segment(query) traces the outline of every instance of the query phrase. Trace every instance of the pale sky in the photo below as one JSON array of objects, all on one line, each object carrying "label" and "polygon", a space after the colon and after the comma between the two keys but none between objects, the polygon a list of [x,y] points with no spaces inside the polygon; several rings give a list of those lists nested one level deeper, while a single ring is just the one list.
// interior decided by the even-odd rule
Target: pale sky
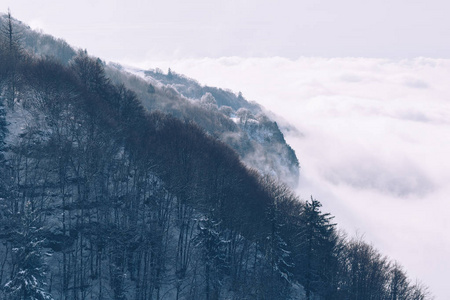
[{"label": "pale sky", "polygon": [[450,223],[448,219],[450,212],[450,159],[450,89],[448,83],[450,76],[450,2],[433,0],[424,1],[384,0],[369,1],[341,0],[269,1],[265,0],[233,1],[114,1],[108,0],[50,1],[0,0],[0,12],[10,8],[15,18],[66,41],[108,61],[115,61],[145,68],[171,68],[177,72],[193,77],[203,83],[243,92],[248,99],[257,101],[295,125],[302,135],[286,137],[297,153],[302,166],[299,193],[306,200],[311,194],[323,203],[326,210],[335,215],[339,225],[352,235],[357,231],[383,253],[403,264],[412,279],[418,278],[428,285],[439,300],[448,300],[450,271]]},{"label": "pale sky", "polygon": [[70,43],[85,48],[107,60],[121,61],[125,59],[161,59],[234,56],[249,57],[281,56],[295,59],[303,56],[409,58],[420,56],[439,58],[450,58],[450,2],[443,0],[339,0],[240,0],[204,0],[182,1],[177,0],[155,1],[82,0],[76,1],[48,0],[0,0],[0,10],[5,11],[10,8],[14,16],[35,28],[41,28],[46,32],[65,39]]}]

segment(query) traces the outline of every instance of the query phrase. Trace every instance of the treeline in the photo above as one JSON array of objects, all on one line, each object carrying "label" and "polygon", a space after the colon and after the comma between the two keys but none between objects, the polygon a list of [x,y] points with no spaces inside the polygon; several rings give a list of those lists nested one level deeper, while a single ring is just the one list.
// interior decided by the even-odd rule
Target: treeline
[{"label": "treeline", "polygon": [[287,187],[244,166],[236,153],[224,144],[208,135],[196,125],[159,112],[146,112],[135,95],[123,86],[112,84],[106,75],[102,61],[80,52],[66,66],[49,58],[37,58],[23,50],[18,36],[7,22],[0,39],[0,240],[0,299],[252,299],[430,299],[427,288],[410,280],[400,265],[390,261],[370,245],[359,239],[349,239],[339,234],[330,214],[321,212],[321,203],[314,199],[302,201]]}]

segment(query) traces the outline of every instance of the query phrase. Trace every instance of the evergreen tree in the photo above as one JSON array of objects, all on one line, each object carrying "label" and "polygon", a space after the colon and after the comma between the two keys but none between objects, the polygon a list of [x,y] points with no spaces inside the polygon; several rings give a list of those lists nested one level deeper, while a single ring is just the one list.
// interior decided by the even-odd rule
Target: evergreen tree
[{"label": "evergreen tree", "polygon": [[34,211],[29,203],[27,203],[25,210],[18,223],[17,227],[12,236],[13,250],[13,277],[4,286],[4,290],[9,299],[14,300],[53,300],[53,296],[45,291],[46,265],[44,261],[44,255],[49,254],[44,252],[42,246],[43,240],[40,233],[42,228],[35,210]]},{"label": "evergreen tree", "polygon": [[313,292],[326,294],[329,290],[326,272],[331,268],[334,263],[333,253],[335,242],[334,236],[335,226],[332,222],[333,217],[328,213],[322,213],[320,209],[321,203],[311,196],[311,200],[305,203],[304,211],[302,216],[303,220],[303,228],[301,233],[303,240],[301,265],[303,272],[303,280],[307,300],[313,299],[311,293]]}]

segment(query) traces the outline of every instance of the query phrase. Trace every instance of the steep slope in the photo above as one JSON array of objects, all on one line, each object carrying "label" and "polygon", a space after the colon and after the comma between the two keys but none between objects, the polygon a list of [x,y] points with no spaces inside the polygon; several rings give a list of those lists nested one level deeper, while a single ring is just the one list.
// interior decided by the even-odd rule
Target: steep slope
[{"label": "steep slope", "polygon": [[125,69],[121,66],[116,64],[109,64],[106,69],[109,76],[117,83],[125,83],[126,87],[136,92],[146,108],[151,111],[158,110],[169,113],[183,120],[191,120],[198,124],[210,134],[224,142],[237,151],[247,165],[258,170],[263,174],[269,174],[293,187],[297,186],[299,174],[299,164],[295,152],[286,142],[276,122],[271,120],[263,113],[263,109],[257,103],[251,103],[244,99],[240,93],[237,95],[230,91],[200,85],[195,81],[171,71],[167,74],[157,71],[146,71],[134,69]]},{"label": "steep slope", "polygon": [[[16,71],[22,81],[13,102],[8,102],[7,115],[8,129],[6,158],[8,163],[1,166],[7,176],[8,187],[1,198],[2,214],[2,245],[0,251],[4,260],[1,272],[13,275],[0,277],[3,298],[14,299],[16,290],[45,294],[47,290],[42,282],[49,281],[45,268],[53,275],[50,287],[56,299],[108,298],[121,299],[146,299],[166,294],[168,298],[200,299],[203,292],[234,294],[238,298],[246,297],[247,291],[236,284],[232,289],[232,279],[243,282],[243,261],[261,250],[245,248],[244,243],[253,244],[268,232],[266,209],[271,197],[259,187],[259,177],[244,167],[235,152],[216,140],[210,138],[195,124],[181,122],[174,118],[160,113],[147,114],[133,92],[110,84],[99,62],[80,52],[68,69],[51,60],[35,60],[31,58]],[[262,255],[254,267],[265,271],[270,265]],[[271,286],[278,292],[282,291],[282,281],[278,276]],[[28,289],[22,282],[31,281],[33,277],[38,278],[36,284]],[[213,251],[220,251],[224,261],[215,261]],[[227,291],[219,289],[219,280],[231,289]],[[204,252],[210,269],[203,270]],[[29,253],[37,253],[31,262],[26,259]],[[244,255],[238,261],[236,251]],[[250,293],[268,293],[260,289]],[[225,240],[234,242],[232,249]],[[210,241],[217,234],[215,245]],[[10,84],[2,80],[4,88]],[[203,283],[206,275],[210,283]]]},{"label": "steep slope", "polygon": [[[105,67],[107,75],[117,84],[124,84],[129,89],[134,91],[143,104],[149,111],[158,110],[168,113],[182,120],[192,120],[214,137],[219,139],[236,150],[246,164],[264,174],[269,174],[293,187],[297,185],[299,177],[299,163],[294,151],[286,142],[277,124],[263,113],[261,107],[255,103],[251,103],[244,99],[241,94],[237,95],[229,91],[212,87],[202,86],[195,81],[173,72],[166,75],[161,72],[137,70],[125,68],[118,64],[110,64]],[[19,21],[13,20],[17,31],[21,33],[20,39],[23,47],[34,54],[43,57],[53,57],[65,65],[74,57],[76,51],[64,41],[32,30],[27,26]],[[2,15],[0,19],[0,25],[5,24],[6,16]],[[130,72],[141,76],[134,77]]]},{"label": "steep slope", "polygon": [[348,239],[338,235],[330,214],[321,212],[320,202],[314,199],[301,201],[284,185],[245,166],[235,151],[190,120],[185,120],[160,112],[148,112],[134,92],[108,78],[103,62],[81,51],[66,64],[26,52],[19,41],[0,35],[0,113],[0,141],[5,143],[0,152],[0,299],[200,299],[384,299],[392,299],[392,294],[404,299],[429,299],[425,287],[410,282],[399,264],[393,263],[361,239]]}]

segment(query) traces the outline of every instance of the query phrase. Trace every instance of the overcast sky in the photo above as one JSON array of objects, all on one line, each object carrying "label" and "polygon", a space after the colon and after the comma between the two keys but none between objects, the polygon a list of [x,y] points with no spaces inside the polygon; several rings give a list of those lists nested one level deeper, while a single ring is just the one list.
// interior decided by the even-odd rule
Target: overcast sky
[{"label": "overcast sky", "polygon": [[101,56],[108,60],[169,58],[238,56],[253,57],[281,56],[295,59],[302,56],[410,58],[419,56],[443,58],[450,58],[450,2],[443,0],[303,0],[299,1],[289,0],[202,0],[182,1],[176,0],[154,1],[83,0],[73,1],[51,0],[0,0],[0,8],[4,11],[9,7],[15,17],[56,36],[62,37],[72,44],[87,48],[94,54]]},{"label": "overcast sky", "polygon": [[311,194],[324,203],[324,208],[335,215],[340,226],[352,234],[358,231],[384,253],[403,264],[412,278],[422,279],[432,290],[439,300],[446,300],[450,294],[450,237],[449,233],[450,193],[450,87],[448,83],[450,76],[450,2],[433,0],[423,1],[370,1],[342,0],[268,1],[264,0],[236,1],[113,1],[109,0],[49,1],[0,0],[0,11],[10,8],[13,16],[35,28],[39,28],[108,61],[116,61],[145,68],[169,68],[192,77],[203,83],[241,91],[248,99],[257,101],[295,125],[301,134],[286,136],[298,155],[302,167],[299,193],[305,200]]}]

